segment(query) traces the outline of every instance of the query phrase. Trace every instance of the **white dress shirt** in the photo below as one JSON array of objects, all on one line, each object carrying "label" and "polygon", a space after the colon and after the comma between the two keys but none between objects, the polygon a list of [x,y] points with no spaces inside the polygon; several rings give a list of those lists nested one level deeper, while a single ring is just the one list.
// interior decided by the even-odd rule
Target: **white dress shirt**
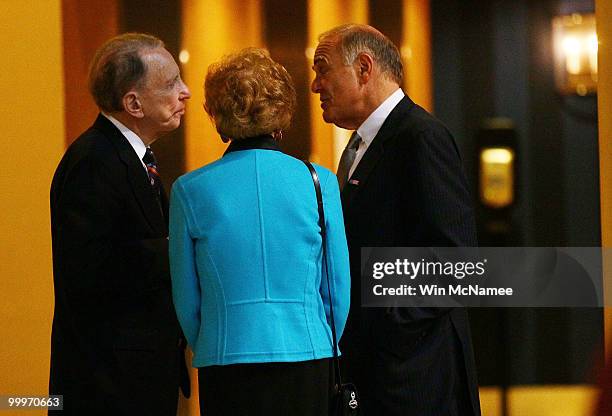
[{"label": "white dress shirt", "polygon": [[357,130],[357,134],[360,136],[362,140],[357,150],[355,159],[349,171],[349,178],[350,178],[365,153],[382,126],[384,122],[391,112],[404,97],[404,93],[399,87],[395,92],[388,97],[376,110],[372,112],[369,116],[361,125]]},{"label": "white dress shirt", "polygon": [[108,119],[112,123],[116,126],[128,141],[138,156],[145,171],[147,171],[147,167],[143,161],[143,158],[146,152],[147,147],[138,135],[137,135],[131,130],[115,118],[108,114],[102,112],[102,115]]}]

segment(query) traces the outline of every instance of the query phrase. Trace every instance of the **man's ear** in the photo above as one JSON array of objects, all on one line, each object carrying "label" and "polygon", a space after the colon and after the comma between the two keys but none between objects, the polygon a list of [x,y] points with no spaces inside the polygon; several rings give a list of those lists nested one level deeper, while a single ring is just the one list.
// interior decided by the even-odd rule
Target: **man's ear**
[{"label": "man's ear", "polygon": [[139,98],[139,94],[134,90],[128,92],[124,95],[122,100],[124,111],[134,117],[139,118],[143,118],[144,114],[141,103]]},{"label": "man's ear", "polygon": [[358,54],[356,61],[357,69],[357,73],[358,77],[363,84],[367,83],[372,75],[373,65],[373,58],[368,54],[363,52]]}]

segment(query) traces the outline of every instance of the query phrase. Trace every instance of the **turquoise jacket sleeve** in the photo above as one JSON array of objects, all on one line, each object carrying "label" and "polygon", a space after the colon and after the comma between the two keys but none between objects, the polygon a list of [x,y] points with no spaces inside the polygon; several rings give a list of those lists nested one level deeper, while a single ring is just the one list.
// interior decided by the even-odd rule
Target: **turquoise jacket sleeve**
[{"label": "turquoise jacket sleeve", "polygon": [[178,319],[187,340],[192,349],[196,342],[200,327],[201,290],[196,267],[195,250],[194,242],[189,231],[189,207],[183,196],[181,184],[177,181],[172,189],[170,201],[169,248],[170,265],[173,299]]}]

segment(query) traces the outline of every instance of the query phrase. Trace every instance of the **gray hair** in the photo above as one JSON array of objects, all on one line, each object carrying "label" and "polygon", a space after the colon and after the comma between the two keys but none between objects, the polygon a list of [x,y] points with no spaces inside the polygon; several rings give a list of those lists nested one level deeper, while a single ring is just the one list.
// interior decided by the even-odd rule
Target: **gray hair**
[{"label": "gray hair", "polygon": [[383,73],[396,82],[401,85],[403,78],[403,67],[399,51],[392,41],[379,31],[368,25],[356,24],[345,24],[334,28],[326,32],[322,33],[319,37],[319,42],[325,39],[339,37],[340,52],[346,66],[353,63],[359,54],[365,52],[371,55],[381,67]]},{"label": "gray hair", "polygon": [[89,73],[89,90],[99,108],[106,112],[123,111],[122,98],[132,87],[140,88],[147,74],[147,67],[142,57],[144,51],[164,48],[164,42],[153,36],[141,33],[127,33],[115,37],[109,40],[98,49],[91,63]]}]

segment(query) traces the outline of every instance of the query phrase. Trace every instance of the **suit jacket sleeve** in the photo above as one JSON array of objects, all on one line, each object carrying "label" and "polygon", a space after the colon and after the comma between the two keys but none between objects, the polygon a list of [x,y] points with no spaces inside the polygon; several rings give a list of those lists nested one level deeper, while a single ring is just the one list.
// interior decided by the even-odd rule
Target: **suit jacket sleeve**
[{"label": "suit jacket sleeve", "polygon": [[169,248],[173,298],[177,316],[188,342],[193,349],[199,332],[200,324],[201,292],[196,267],[194,242],[189,231],[188,220],[188,214],[189,206],[183,195],[181,184],[178,180],[173,187],[171,194],[170,207],[170,244]]},{"label": "suit jacket sleeve", "polygon": [[[318,173],[321,178],[326,178],[322,188],[327,234],[327,268],[330,273],[331,292],[333,299],[334,320],[338,341],[342,336],[348,315],[350,303],[350,270],[347,244],[338,183],[335,175],[329,171],[320,169]],[[323,300],[328,321],[330,321],[329,308],[330,301],[327,288],[326,269],[324,268],[321,282],[320,293]]]}]

